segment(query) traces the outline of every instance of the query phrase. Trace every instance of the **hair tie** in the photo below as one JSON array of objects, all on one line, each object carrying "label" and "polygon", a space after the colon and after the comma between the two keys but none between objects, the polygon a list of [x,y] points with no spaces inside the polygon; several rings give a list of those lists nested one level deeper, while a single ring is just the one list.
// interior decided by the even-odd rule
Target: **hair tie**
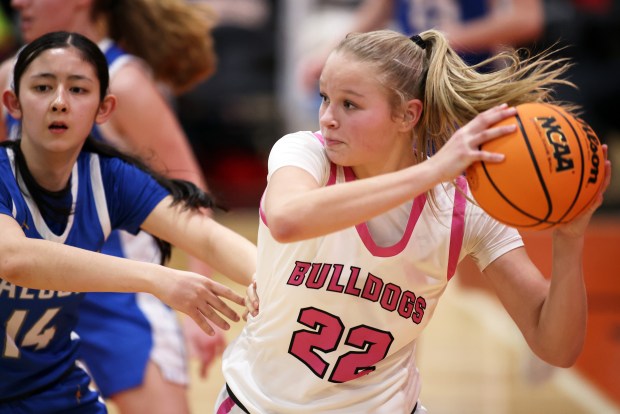
[{"label": "hair tie", "polygon": [[421,48],[424,49],[426,49],[427,44],[425,40],[420,37],[418,34],[411,36],[410,39],[411,40]]}]

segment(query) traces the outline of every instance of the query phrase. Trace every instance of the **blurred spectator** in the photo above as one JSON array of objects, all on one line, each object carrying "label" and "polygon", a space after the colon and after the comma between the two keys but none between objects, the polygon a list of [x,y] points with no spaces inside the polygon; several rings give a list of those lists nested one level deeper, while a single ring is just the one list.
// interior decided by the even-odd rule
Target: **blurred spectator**
[{"label": "blurred spectator", "polygon": [[389,27],[410,35],[419,33],[432,28],[441,30],[448,36],[452,47],[461,52],[464,59],[471,64],[479,63],[503,45],[519,46],[537,39],[541,32],[543,20],[543,0],[506,0],[502,1],[470,0],[364,0],[356,10],[351,24],[341,26],[339,35],[322,48],[317,55],[311,56],[303,73],[302,82],[308,87],[317,80],[326,57],[333,44],[350,32],[363,32]]},{"label": "blurred spectator", "polygon": [[280,117],[274,100],[274,63],[275,59],[274,16],[277,1],[271,0],[202,0],[213,8],[218,15],[218,22],[212,33],[218,58],[218,70],[212,77],[177,99],[177,113],[198,158],[211,190],[223,204],[230,207],[257,206],[266,182],[266,155],[272,144],[281,134]]}]

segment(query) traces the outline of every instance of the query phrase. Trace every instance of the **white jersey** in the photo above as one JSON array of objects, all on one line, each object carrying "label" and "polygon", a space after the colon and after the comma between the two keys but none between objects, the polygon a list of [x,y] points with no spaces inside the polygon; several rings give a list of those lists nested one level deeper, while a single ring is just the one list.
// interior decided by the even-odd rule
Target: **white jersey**
[{"label": "white jersey", "polygon": [[[239,336],[226,350],[223,361],[224,378],[237,398],[251,413],[410,413],[420,394],[420,382],[415,360],[416,340],[431,319],[439,298],[442,294],[460,259],[470,254],[482,269],[502,254],[523,244],[518,232],[495,221],[466,199],[451,183],[435,188],[436,205],[433,212],[429,200],[423,195],[367,223],[306,241],[282,244],[273,239],[261,210],[258,237],[259,258],[256,277],[260,307],[258,316],[250,319]],[[329,164],[319,134],[301,132],[285,136],[274,146],[269,159],[269,174],[288,164],[305,169],[323,185],[335,185],[356,179],[351,169]],[[457,181],[466,190],[465,179]]]}]

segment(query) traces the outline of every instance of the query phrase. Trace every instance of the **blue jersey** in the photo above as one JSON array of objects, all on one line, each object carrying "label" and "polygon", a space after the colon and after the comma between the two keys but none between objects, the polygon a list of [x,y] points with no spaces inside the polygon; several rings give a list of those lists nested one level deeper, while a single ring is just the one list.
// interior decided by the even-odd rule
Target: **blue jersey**
[{"label": "blue jersey", "polygon": [[[108,70],[111,78],[118,68],[124,65],[127,61],[135,59],[133,55],[128,54],[112,41],[105,39],[100,46],[108,64]],[[102,141],[106,141],[105,137],[99,126],[96,123],[91,130],[91,135],[96,139]]]},{"label": "blue jersey", "polygon": [[[73,211],[64,229],[53,231],[31,198],[24,195],[21,190],[26,187],[15,172],[13,150],[1,147],[0,155],[0,213],[12,216],[21,226],[27,237],[48,240],[92,251],[99,251],[112,229],[122,229],[135,233],[152,210],[168,193],[149,175],[118,159],[99,156],[88,152],[81,153],[72,171],[70,192]],[[0,370],[2,377],[0,384],[0,400],[26,395],[58,380],[72,367],[75,361],[78,343],[77,336],[73,334],[78,315],[77,308],[84,294],[22,288],[0,279],[0,336],[5,339],[0,347]]]}]

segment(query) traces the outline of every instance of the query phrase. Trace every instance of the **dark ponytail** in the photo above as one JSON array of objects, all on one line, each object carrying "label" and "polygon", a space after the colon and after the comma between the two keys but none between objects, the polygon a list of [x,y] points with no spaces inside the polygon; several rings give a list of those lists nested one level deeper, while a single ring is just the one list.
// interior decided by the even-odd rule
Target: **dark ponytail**
[{"label": "dark ponytail", "polygon": [[[139,159],[124,153],[112,146],[97,140],[89,136],[85,142],[83,147],[83,151],[91,152],[99,155],[103,157],[117,158],[122,160],[129,164],[134,166],[150,175],[163,187],[169,192],[173,199],[171,205],[183,204],[183,209],[188,210],[199,210],[205,208],[209,209],[218,207],[211,196],[193,183],[187,180],[167,178],[163,175],[156,172]],[[161,264],[165,264],[171,258],[171,246],[168,242],[153,236],[157,243],[161,253]]]}]

